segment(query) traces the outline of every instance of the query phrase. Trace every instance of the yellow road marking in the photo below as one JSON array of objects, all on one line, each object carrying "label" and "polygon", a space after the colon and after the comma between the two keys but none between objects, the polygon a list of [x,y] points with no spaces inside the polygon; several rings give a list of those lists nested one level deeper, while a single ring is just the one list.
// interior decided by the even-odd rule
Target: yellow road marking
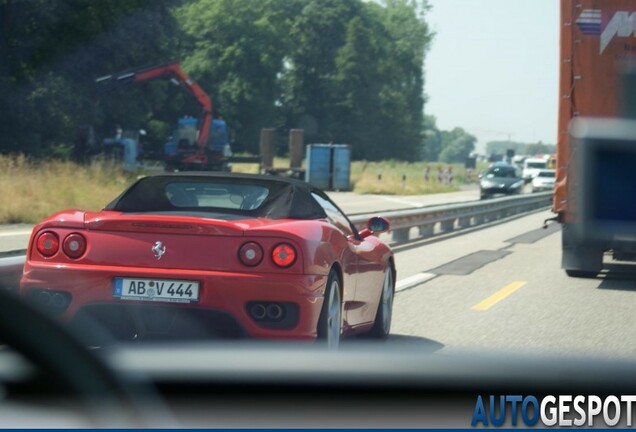
[{"label": "yellow road marking", "polygon": [[516,291],[520,288],[524,286],[527,282],[523,281],[516,281],[511,283],[502,289],[472,307],[471,306],[471,310],[483,311],[487,310]]}]

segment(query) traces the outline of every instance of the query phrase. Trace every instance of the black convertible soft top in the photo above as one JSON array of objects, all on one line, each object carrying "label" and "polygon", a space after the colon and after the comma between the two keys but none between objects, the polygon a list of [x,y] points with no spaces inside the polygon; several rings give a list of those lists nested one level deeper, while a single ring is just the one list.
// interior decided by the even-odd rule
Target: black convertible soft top
[{"label": "black convertible soft top", "polygon": [[208,173],[189,172],[185,173],[163,174],[145,177],[135,182],[104,209],[132,213],[188,212],[223,214],[248,217],[265,217],[273,219],[289,218],[296,219],[317,219],[326,217],[325,212],[312,196],[312,192],[325,196],[322,192],[313,188],[307,183],[297,180],[281,177],[259,175],[224,173]]}]

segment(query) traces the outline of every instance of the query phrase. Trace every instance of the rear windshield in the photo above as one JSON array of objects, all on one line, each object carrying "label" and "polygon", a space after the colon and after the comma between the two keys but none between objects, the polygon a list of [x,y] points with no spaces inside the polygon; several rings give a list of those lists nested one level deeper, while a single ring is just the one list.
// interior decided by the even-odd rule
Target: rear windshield
[{"label": "rear windshield", "polygon": [[555,172],[547,171],[541,171],[543,172],[539,172],[538,177],[554,178],[555,176]]},{"label": "rear windshield", "polygon": [[269,189],[266,187],[248,184],[235,184],[204,182],[175,182],[164,185],[164,193],[171,205],[181,208],[206,208],[213,207],[219,209],[232,209],[253,210],[258,209],[269,195]]},{"label": "rear windshield", "polygon": [[200,216],[208,213],[216,217],[220,214],[243,215],[250,217],[312,219],[325,217],[324,211],[312,197],[308,189],[283,181],[226,177],[155,176],[142,179],[135,183],[118,198],[107,206],[105,209],[133,213],[155,213],[176,212]]}]

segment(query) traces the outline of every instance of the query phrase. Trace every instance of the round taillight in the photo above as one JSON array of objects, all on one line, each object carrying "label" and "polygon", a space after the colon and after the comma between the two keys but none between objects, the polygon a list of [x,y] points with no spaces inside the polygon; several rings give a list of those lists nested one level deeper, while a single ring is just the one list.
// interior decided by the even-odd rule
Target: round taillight
[{"label": "round taillight", "polygon": [[67,236],[64,240],[63,245],[63,250],[66,255],[71,258],[74,259],[81,257],[85,253],[86,249],[86,241],[84,237],[80,234],[76,233],[72,233]]},{"label": "round taillight", "polygon": [[262,261],[263,257],[263,250],[260,245],[254,242],[247,242],[240,247],[239,252],[239,258],[241,262],[245,265],[250,267],[258,265]]},{"label": "round taillight", "polygon": [[281,243],[274,248],[272,252],[272,259],[275,264],[280,267],[289,267],[295,262],[297,254],[295,249],[292,245],[285,243]]},{"label": "round taillight", "polygon": [[52,232],[48,231],[39,235],[36,241],[36,247],[38,251],[42,256],[47,257],[51,257],[57,253],[59,249],[59,239],[57,235]]}]

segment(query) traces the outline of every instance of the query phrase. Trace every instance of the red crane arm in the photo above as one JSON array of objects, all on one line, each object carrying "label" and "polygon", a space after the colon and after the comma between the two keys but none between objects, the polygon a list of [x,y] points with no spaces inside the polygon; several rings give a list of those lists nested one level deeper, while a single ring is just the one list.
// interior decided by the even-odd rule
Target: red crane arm
[{"label": "red crane arm", "polygon": [[178,62],[172,62],[167,64],[104,76],[97,79],[96,82],[107,88],[111,88],[123,85],[142,82],[158,78],[176,79],[182,85],[194,96],[202,107],[202,111],[197,140],[198,145],[202,150],[207,144],[212,118],[212,110],[213,106],[212,101],[205,91],[182,70]]}]

